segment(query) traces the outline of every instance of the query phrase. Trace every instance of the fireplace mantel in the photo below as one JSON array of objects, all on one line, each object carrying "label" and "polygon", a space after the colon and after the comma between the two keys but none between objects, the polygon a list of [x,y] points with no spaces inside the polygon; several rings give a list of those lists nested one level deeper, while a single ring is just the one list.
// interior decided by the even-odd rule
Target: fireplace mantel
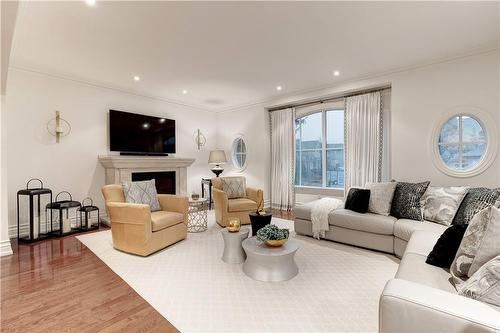
[{"label": "fireplace mantel", "polygon": [[119,184],[124,181],[132,181],[132,173],[146,172],[176,171],[176,194],[187,195],[187,168],[196,160],[191,158],[184,158],[157,156],[132,156],[110,155],[99,155],[98,159],[105,169],[105,180],[106,184]]}]

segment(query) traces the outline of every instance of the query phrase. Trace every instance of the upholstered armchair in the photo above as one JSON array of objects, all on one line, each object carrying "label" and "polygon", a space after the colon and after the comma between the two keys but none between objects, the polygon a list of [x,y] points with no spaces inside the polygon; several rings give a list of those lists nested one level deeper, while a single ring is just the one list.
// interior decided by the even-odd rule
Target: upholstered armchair
[{"label": "upholstered armchair", "polygon": [[[257,210],[263,208],[263,191],[261,190],[245,186],[245,177],[221,177],[219,178],[212,178],[212,192],[214,203],[216,220],[219,225],[226,227],[230,218],[239,218],[242,225],[243,224],[250,224],[249,213]],[[245,190],[242,195],[237,198],[232,198],[232,193],[227,193],[229,184],[233,180],[241,180]],[[224,189],[226,186],[226,192]]]},{"label": "upholstered armchair", "polygon": [[111,224],[113,246],[117,249],[126,252],[142,256],[146,256],[186,238],[187,230],[188,198],[184,196],[160,194],[158,196],[158,200],[160,204],[161,210],[152,212],[149,205],[145,204],[126,203],[124,193],[121,185],[114,184],[103,186],[102,190]]}]

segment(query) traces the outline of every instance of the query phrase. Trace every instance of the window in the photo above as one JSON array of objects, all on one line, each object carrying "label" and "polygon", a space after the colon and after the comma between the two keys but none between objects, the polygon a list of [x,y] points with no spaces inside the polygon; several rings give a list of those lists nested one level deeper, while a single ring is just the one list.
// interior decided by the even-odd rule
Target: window
[{"label": "window", "polygon": [[241,171],[242,170],[246,167],[247,157],[247,150],[246,145],[244,140],[241,136],[236,138],[233,142],[232,149],[232,158],[233,164],[235,168]]},{"label": "window", "polygon": [[498,148],[497,130],[495,121],[488,112],[472,107],[461,107],[454,110],[434,126],[434,132],[432,142],[433,162],[437,169],[447,175],[454,177],[471,177],[480,174],[489,168],[495,159]]},{"label": "window", "polygon": [[295,185],[300,186],[335,188],[343,188],[344,184],[344,110],[326,110],[310,114],[296,119],[296,156]]},{"label": "window", "polygon": [[443,163],[451,170],[461,172],[473,169],[479,165],[485,154],[487,145],[485,130],[479,121],[474,117],[466,115],[457,115],[445,122],[440,131],[438,141],[439,155]]}]

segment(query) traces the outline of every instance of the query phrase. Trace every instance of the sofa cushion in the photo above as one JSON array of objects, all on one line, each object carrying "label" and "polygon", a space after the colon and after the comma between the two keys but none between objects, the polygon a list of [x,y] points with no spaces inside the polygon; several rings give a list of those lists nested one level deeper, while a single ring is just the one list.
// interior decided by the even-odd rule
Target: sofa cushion
[{"label": "sofa cushion", "polygon": [[466,229],[468,225],[462,224],[449,226],[440,237],[429,254],[427,258],[426,263],[432,265],[443,268],[449,269],[455,257],[457,252]]},{"label": "sofa cushion", "polygon": [[249,199],[245,198],[240,198],[236,199],[229,199],[228,202],[228,211],[231,212],[236,212],[257,210],[257,203]]},{"label": "sofa cushion", "polygon": [[411,219],[416,220],[422,220],[422,213],[420,200],[430,183],[429,181],[418,183],[398,182],[395,190],[391,207],[391,215],[397,218]]},{"label": "sofa cushion", "polygon": [[236,176],[238,177],[220,177],[221,182],[223,191],[224,191],[229,199],[238,198],[242,198],[246,197],[246,177]]},{"label": "sofa cushion", "polygon": [[171,226],[184,222],[184,215],[180,213],[175,212],[161,211],[151,212],[152,227],[152,231],[158,231]]},{"label": "sofa cushion", "polygon": [[457,288],[460,295],[468,297],[497,306],[500,306],[500,255],[489,261],[480,268],[464,283]]},{"label": "sofa cushion", "polygon": [[[441,234],[446,230],[446,226],[438,224],[433,222],[423,221],[418,221],[407,219],[400,219],[395,222],[394,227],[394,236],[404,240],[409,241],[410,238],[413,232],[418,230],[423,231],[430,231],[435,232]],[[432,246],[436,243],[434,242]]]},{"label": "sofa cushion", "polygon": [[368,207],[370,199],[370,189],[351,188],[348,193],[345,203],[345,208],[355,212],[361,213],[365,214],[368,210]]},{"label": "sofa cushion", "polygon": [[421,200],[423,211],[423,219],[429,221],[447,225],[451,224],[455,215],[457,212],[462,201],[467,193],[468,187],[434,187],[430,186],[427,189]]},{"label": "sofa cushion", "polygon": [[364,186],[370,190],[370,196],[368,212],[389,216],[395,189],[398,183],[394,182],[383,182],[381,183],[368,183]]},{"label": "sofa cushion", "polygon": [[474,216],[466,230],[455,258],[451,266],[451,270],[455,283],[459,284],[475,273],[480,267],[493,258],[500,254],[500,246],[498,246],[500,238],[500,209],[496,206],[500,206],[500,202],[493,206],[489,207],[482,210]]},{"label": "sofa cushion", "polygon": [[159,211],[161,208],[157,196],[157,192],[154,179],[150,180],[142,181],[127,182],[123,182],[122,186],[126,202],[131,203],[146,204],[150,205],[151,211]]},{"label": "sofa cushion", "polygon": [[357,213],[353,211],[345,209],[338,209],[330,212],[328,220],[330,225],[332,225],[355,230],[373,233],[377,234],[392,235],[396,218],[389,216],[385,216],[376,214],[368,213],[365,214]]},{"label": "sofa cushion", "polygon": [[483,209],[493,205],[500,197],[500,188],[493,189],[483,188],[470,188],[467,193],[462,202],[453,220],[453,224],[465,224],[469,223],[476,214]]}]

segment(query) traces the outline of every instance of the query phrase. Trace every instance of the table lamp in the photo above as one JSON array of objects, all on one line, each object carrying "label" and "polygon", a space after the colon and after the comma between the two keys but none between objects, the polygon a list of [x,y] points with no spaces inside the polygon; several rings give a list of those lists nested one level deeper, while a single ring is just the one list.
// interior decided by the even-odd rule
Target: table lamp
[{"label": "table lamp", "polygon": [[212,172],[218,177],[223,172],[223,168],[219,165],[227,163],[227,159],[224,150],[214,150],[210,152],[208,163],[212,165],[216,165],[212,168],[211,167]]}]

